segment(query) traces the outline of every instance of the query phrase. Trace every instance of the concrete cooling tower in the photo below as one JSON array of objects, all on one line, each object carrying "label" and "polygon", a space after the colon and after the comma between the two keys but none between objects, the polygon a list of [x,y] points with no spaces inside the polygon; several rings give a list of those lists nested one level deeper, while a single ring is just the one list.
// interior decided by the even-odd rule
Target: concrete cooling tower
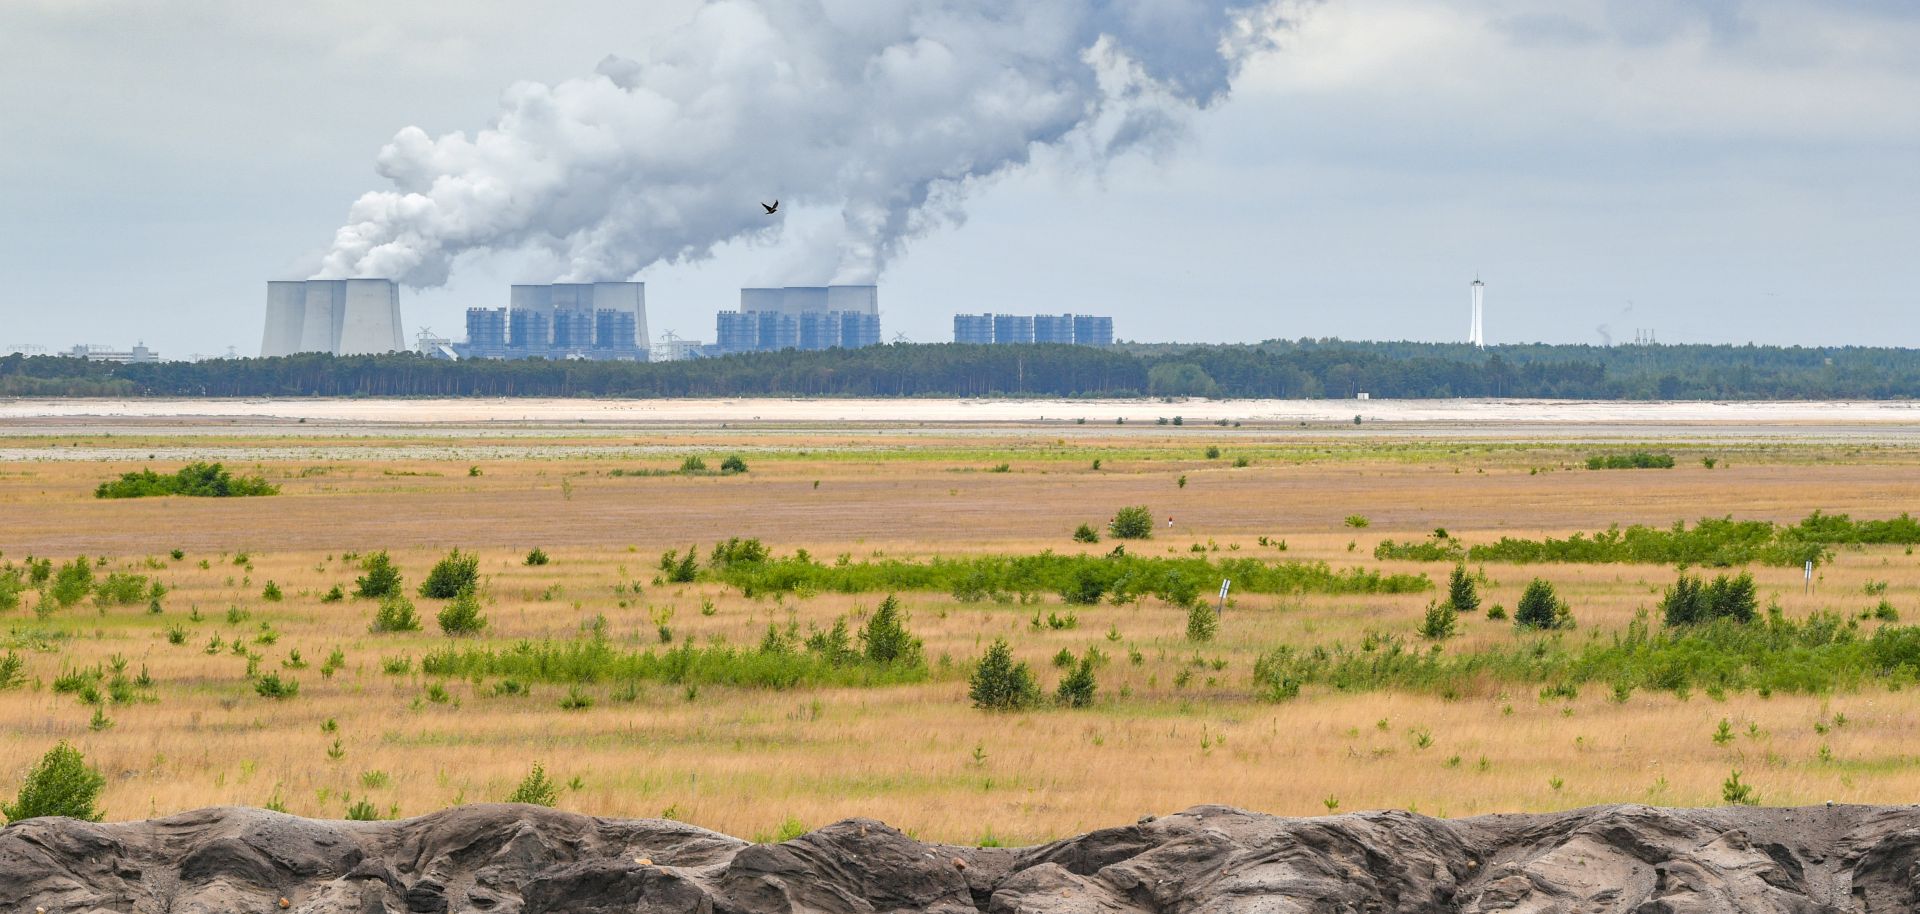
[{"label": "concrete cooling tower", "polygon": [[405,350],[397,285],[388,279],[351,279],[339,280],[269,281],[266,318],[261,355],[268,358],[302,352],[319,352],[337,355],[375,354]]}]

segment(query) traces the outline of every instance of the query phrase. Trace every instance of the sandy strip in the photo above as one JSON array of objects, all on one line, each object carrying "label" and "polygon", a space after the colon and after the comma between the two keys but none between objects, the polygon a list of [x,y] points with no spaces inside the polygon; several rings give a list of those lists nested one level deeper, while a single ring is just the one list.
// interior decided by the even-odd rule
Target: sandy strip
[{"label": "sandy strip", "polygon": [[1725,423],[1745,425],[1812,424],[1920,424],[1920,403],[1905,401],[1669,402],[1469,399],[1431,400],[1082,400],[954,399],[358,399],[0,399],[0,425],[52,419],[159,420],[225,419],[407,424],[561,422],[652,424],[743,422],[794,423],[1013,423],[1073,420],[1110,424],[1122,416],[1130,423],[1154,423],[1158,418],[1180,416],[1187,422],[1350,423],[1357,414],[1368,422],[1460,424],[1600,424]]}]

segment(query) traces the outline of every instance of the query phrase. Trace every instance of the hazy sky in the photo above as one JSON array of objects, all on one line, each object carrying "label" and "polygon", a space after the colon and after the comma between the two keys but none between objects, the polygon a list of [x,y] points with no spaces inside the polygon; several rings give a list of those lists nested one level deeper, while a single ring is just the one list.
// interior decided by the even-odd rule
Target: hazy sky
[{"label": "hazy sky", "polygon": [[[1243,65],[1227,99],[1184,119],[1184,133],[1096,165],[1070,150],[1039,149],[1028,166],[975,183],[959,219],[910,240],[880,280],[886,331],[921,341],[949,340],[954,311],[1112,313],[1122,339],[1206,341],[1294,337],[1461,339],[1470,280],[1485,277],[1489,340],[1598,342],[1602,323],[1619,339],[1651,326],[1664,342],[1920,343],[1920,3],[1899,0],[1330,0],[1284,7],[1294,24]],[[410,0],[270,4],[235,0],[0,0],[0,334],[0,343],[153,345],[169,355],[259,350],[266,279],[308,275],[363,192],[392,189],[374,158],[406,126],[433,136],[488,127],[511,84],[587,78],[608,54],[643,60],[696,14],[697,0],[424,3]],[[714,313],[796,256],[806,210],[787,229],[721,245],[710,260],[644,269],[652,329],[711,341]],[[562,270],[550,251],[461,255],[445,288],[402,293],[407,322],[459,336],[466,306],[504,306],[508,282],[552,281]],[[739,187],[742,208],[781,191]]]}]

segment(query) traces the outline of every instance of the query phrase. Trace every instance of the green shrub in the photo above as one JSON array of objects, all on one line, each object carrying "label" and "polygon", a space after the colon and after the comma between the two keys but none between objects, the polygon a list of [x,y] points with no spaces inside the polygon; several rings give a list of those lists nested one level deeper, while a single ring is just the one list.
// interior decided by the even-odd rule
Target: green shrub
[{"label": "green shrub", "polygon": [[564,710],[583,710],[593,707],[594,699],[576,686],[569,689],[568,693],[559,701],[558,706]]},{"label": "green shrub", "polygon": [[452,599],[458,597],[462,592],[477,589],[479,582],[479,556],[475,553],[462,553],[457,547],[436,563],[428,577],[418,591],[421,596],[433,599]]},{"label": "green shrub", "polygon": [[679,472],[688,474],[705,472],[708,468],[703,459],[696,455],[685,458],[679,468]]},{"label": "green shrub", "polygon": [[1034,707],[1039,701],[1039,688],[1027,663],[1014,661],[1010,647],[1004,639],[997,639],[989,648],[972,673],[969,683],[969,695],[974,707],[991,711],[1015,711]]},{"label": "green shrub", "polygon": [[745,461],[738,455],[730,455],[724,459],[721,465],[721,472],[725,474],[735,474],[748,472],[748,467]]},{"label": "green shrub", "polygon": [[1458,618],[1458,612],[1450,601],[1431,601],[1428,606],[1418,633],[1430,640],[1444,640],[1455,634]]},{"label": "green shrub", "polygon": [[46,753],[28,772],[13,803],[0,804],[0,812],[11,822],[46,816],[63,816],[90,822],[100,821],[104,814],[95,804],[106,783],[105,777],[87,764],[79,750],[62,741]]},{"label": "green shrub", "polygon": [[218,463],[195,462],[168,476],[157,475],[150,470],[123,474],[119,479],[101,483],[95,490],[95,498],[131,498],[161,496],[234,497],[276,495],[280,490],[260,477],[234,477]]},{"label": "green shrub", "polygon": [[1630,453],[1622,454],[1597,455],[1589,457],[1586,463],[1588,470],[1619,469],[1671,468],[1675,466],[1674,458],[1669,454],[1658,454],[1645,451],[1635,451]]},{"label": "green shrub", "polygon": [[140,601],[146,594],[150,583],[148,578],[142,575],[126,572],[111,572],[105,577],[98,580],[93,587],[94,601],[101,606],[118,605],[132,605]]},{"label": "green shrub", "polygon": [[690,545],[683,556],[676,550],[670,550],[662,555],[660,567],[669,583],[689,583],[697,580],[699,572],[697,547]]},{"label": "green shrub", "polygon": [[321,602],[328,604],[342,602],[345,598],[345,594],[343,588],[337,584],[332,586],[329,590],[322,595]]},{"label": "green shrub", "polygon": [[1073,541],[1081,543],[1098,543],[1100,538],[1098,533],[1090,524],[1082,523],[1076,529],[1073,534]]},{"label": "green shrub", "polygon": [[1722,800],[1729,805],[1758,805],[1759,797],[1750,784],[1742,782],[1739,770],[1733,770],[1728,778],[1722,783]]},{"label": "green shrub", "polygon": [[1135,540],[1151,538],[1153,530],[1153,516],[1148,506],[1130,506],[1119,509],[1108,525],[1109,535],[1116,539]]},{"label": "green shrub", "polygon": [[450,636],[459,636],[476,634],[484,630],[488,623],[481,611],[480,603],[474,590],[470,587],[460,591],[449,604],[438,613],[437,622],[444,633]]},{"label": "green shrub", "polygon": [[559,795],[559,785],[547,777],[543,765],[536,763],[528,774],[504,801],[508,803],[519,803],[550,807],[556,806]]},{"label": "green shrub", "polygon": [[1750,572],[1734,577],[1719,575],[1712,582],[1703,584],[1700,578],[1682,574],[1664,594],[1661,605],[1664,622],[1670,626],[1693,625],[1720,619],[1728,619],[1741,624],[1751,623],[1757,619],[1757,601],[1754,582]]},{"label": "green shrub", "polygon": [[1219,619],[1214,608],[1196,601],[1189,607],[1186,630],[1186,638],[1190,641],[1200,643],[1212,641],[1217,632]]},{"label": "green shrub", "polygon": [[21,595],[28,588],[19,570],[10,567],[0,570],[0,612],[10,612],[19,608],[21,601]]},{"label": "green shrub", "polygon": [[362,798],[349,804],[344,815],[345,819],[351,821],[379,821],[382,817],[380,812],[369,800]]},{"label": "green shrub", "polygon": [[904,627],[906,617],[900,610],[895,596],[889,594],[881,603],[867,623],[858,634],[867,661],[882,666],[916,666],[922,663],[922,641],[910,634]]},{"label": "green shrub", "polygon": [[523,560],[523,565],[531,567],[544,566],[550,563],[550,557],[545,553],[543,549],[536,547],[529,552]]},{"label": "green shrub", "polygon": [[1382,561],[1406,561],[1410,563],[1456,563],[1467,556],[1467,547],[1457,540],[1443,536],[1437,536],[1428,540],[1411,540],[1398,543],[1393,540],[1382,540],[1373,549],[1373,557]]},{"label": "green shrub", "polygon": [[297,696],[299,689],[299,682],[290,678],[283,679],[276,673],[270,672],[258,678],[255,682],[256,693],[262,697],[279,700],[291,698]]},{"label": "green shrub", "polygon": [[1447,604],[1458,612],[1467,613],[1477,611],[1480,605],[1480,599],[1476,583],[1466,570],[1465,565],[1461,564],[1455,566],[1449,577]]},{"label": "green shrub", "polygon": [[268,602],[280,602],[283,598],[283,593],[280,587],[274,582],[269,580],[263,589],[262,595],[262,599]]},{"label": "green shrub", "polygon": [[1573,622],[1568,606],[1559,597],[1551,584],[1543,579],[1535,578],[1530,582],[1519,601],[1515,613],[1515,623],[1519,628],[1547,630],[1573,627]]},{"label": "green shrub", "polygon": [[1210,460],[1217,459],[1221,456],[1221,451],[1219,447],[1215,446],[1208,446],[1205,450],[1205,457]]},{"label": "green shrub", "polygon": [[1355,514],[1347,516],[1344,520],[1344,525],[1350,528],[1359,529],[1368,527],[1370,523],[1369,519],[1362,515]]},{"label": "green shrub", "polygon": [[93,564],[84,554],[61,566],[53,578],[48,592],[55,603],[62,608],[71,607],[91,592],[94,584]]},{"label": "green shrub", "polygon": [[1093,658],[1090,654],[1081,658],[1069,673],[1060,680],[1056,693],[1056,700],[1061,704],[1074,708],[1085,708],[1093,704],[1097,687]]},{"label": "green shrub", "polygon": [[384,550],[367,555],[362,562],[363,575],[356,579],[356,595],[365,598],[380,599],[399,595],[402,590],[402,576],[391,560],[387,552]]},{"label": "green shrub", "polygon": [[414,606],[403,594],[395,593],[382,599],[369,628],[369,632],[378,633],[418,631],[423,627]]}]

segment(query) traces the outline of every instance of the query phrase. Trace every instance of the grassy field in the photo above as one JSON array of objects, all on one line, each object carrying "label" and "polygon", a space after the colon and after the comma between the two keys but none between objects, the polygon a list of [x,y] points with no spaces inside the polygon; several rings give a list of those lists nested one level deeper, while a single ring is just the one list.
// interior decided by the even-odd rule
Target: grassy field
[{"label": "grassy field", "polygon": [[[502,440],[441,431],[357,439],[308,435],[298,428],[232,438],[162,428],[138,436],[0,436],[0,553],[17,565],[30,557],[96,562],[164,585],[157,614],[145,599],[37,611],[33,589],[5,616],[6,646],[25,662],[13,687],[0,691],[0,793],[51,743],[77,743],[110,778],[104,804],[111,819],[241,803],[333,818],[367,798],[387,815],[504,797],[536,761],[567,784],[561,806],[600,815],[669,816],[747,837],[854,815],[877,816],[923,837],[961,842],[1036,841],[1200,803],[1229,803],[1284,814],[1411,806],[1424,813],[1461,815],[1624,801],[1718,804],[1723,780],[1736,768],[1766,803],[1903,802],[1920,792],[1920,691],[1892,681],[1809,692],[1634,688],[1587,682],[1570,698],[1550,683],[1491,674],[1455,679],[1444,689],[1310,685],[1279,703],[1254,682],[1255,660],[1275,647],[1358,646],[1388,636],[1422,656],[1435,648],[1415,633],[1430,601],[1442,597],[1449,564],[1374,560],[1380,540],[1426,538],[1436,527],[1469,544],[1720,516],[1793,523],[1815,510],[1884,519],[1920,504],[1920,457],[1909,449],[1789,442],[1529,444],[1344,436],[1336,429],[831,427],[557,431]],[[579,681],[422,673],[422,658],[451,647],[507,650],[519,643],[602,642],[618,654],[695,646],[755,651],[770,627],[807,635],[841,619],[857,630],[886,593],[776,592],[750,596],[709,574],[672,584],[660,558],[693,545],[750,537],[824,562],[1107,553],[1114,543],[1077,544],[1075,526],[1102,526],[1118,507],[1149,505],[1155,537],[1125,544],[1138,557],[1325,562],[1330,568],[1427,575],[1439,588],[1412,593],[1237,593],[1210,642],[1187,638],[1188,608],[1154,598],[1069,606],[1055,592],[965,602],[934,590],[899,594],[927,664],[885,683],[741,687],[668,675]],[[1445,658],[1607,643],[1675,578],[1672,566],[1484,564],[1483,602],[1511,610],[1530,578],[1546,578],[1569,603],[1578,627],[1539,636],[1475,612],[1439,648]],[[1799,568],[1751,567],[1762,603],[1797,621],[1819,610],[1854,618],[1859,636],[1920,618],[1920,560],[1902,545],[1836,548],[1807,591]],[[1011,644],[1052,694],[1057,654],[1100,650],[1093,707],[1007,713],[974,710],[966,696],[971,665],[996,637]],[[94,487],[131,469],[224,459],[233,471],[265,476],[282,494],[252,499],[94,499]],[[432,624],[443,602],[412,593],[451,547],[478,551],[487,628],[481,636],[449,639]],[[426,631],[373,635],[374,600],[322,598],[331,587],[352,591],[362,556],[387,549],[401,569]],[[1676,456],[1674,469],[1587,471],[1592,454],[1644,447]],[[682,458],[742,455],[750,471],[726,476],[673,475]],[[297,695],[265,698],[255,684],[266,673],[299,683]],[[99,701],[56,685],[98,668]]]}]

